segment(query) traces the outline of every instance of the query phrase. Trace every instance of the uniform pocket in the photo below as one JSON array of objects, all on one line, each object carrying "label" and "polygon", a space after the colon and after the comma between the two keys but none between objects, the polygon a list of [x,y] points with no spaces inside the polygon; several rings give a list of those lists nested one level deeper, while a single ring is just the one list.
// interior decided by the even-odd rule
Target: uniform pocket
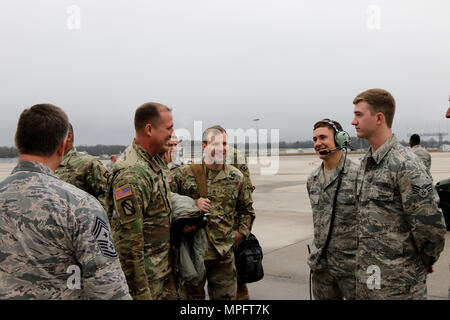
[{"label": "uniform pocket", "polygon": [[369,199],[379,201],[387,201],[392,202],[394,199],[394,190],[392,186],[386,182],[383,181],[379,182],[377,180],[377,182],[373,184],[370,190],[369,195]]},{"label": "uniform pocket", "polygon": [[342,204],[346,204],[351,205],[356,203],[356,198],[354,194],[346,194],[340,195],[338,194],[337,202]]},{"label": "uniform pocket", "polygon": [[319,203],[319,201],[320,195],[311,194],[310,196],[310,200],[313,205],[318,205]]}]

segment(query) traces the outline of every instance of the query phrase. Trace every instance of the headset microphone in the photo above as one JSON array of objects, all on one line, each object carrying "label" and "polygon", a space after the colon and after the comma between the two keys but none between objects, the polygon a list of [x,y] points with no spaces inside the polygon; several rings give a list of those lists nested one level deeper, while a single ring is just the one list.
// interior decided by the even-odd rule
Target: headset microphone
[{"label": "headset microphone", "polygon": [[322,155],[327,155],[335,151],[340,150],[343,148],[341,147],[337,147],[337,148],[329,150],[325,150],[319,151],[319,154]]}]

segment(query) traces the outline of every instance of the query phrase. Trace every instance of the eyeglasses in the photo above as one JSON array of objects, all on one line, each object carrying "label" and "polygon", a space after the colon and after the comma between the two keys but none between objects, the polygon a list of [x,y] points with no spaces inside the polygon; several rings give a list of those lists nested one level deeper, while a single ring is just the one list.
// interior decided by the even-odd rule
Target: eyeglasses
[{"label": "eyeglasses", "polygon": [[178,143],[168,143],[169,148],[170,147],[174,147],[178,145]]}]

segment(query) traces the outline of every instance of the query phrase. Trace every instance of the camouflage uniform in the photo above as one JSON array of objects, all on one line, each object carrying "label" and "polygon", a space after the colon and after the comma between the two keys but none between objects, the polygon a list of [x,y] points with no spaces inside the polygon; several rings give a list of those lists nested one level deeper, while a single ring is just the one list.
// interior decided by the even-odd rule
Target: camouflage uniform
[{"label": "camouflage uniform", "polygon": [[[246,188],[253,194],[254,188],[250,177],[250,173],[245,156],[235,148],[233,148],[233,155],[232,153],[233,158],[230,164],[240,170],[244,176]],[[246,283],[240,283],[238,280],[237,287],[236,300],[249,300],[248,288]],[[238,228],[238,219],[235,218],[234,229],[237,230]],[[253,224],[254,220],[254,215],[251,223],[250,230]]]},{"label": "camouflage uniform", "polygon": [[437,193],[433,187],[431,178],[411,150],[400,145],[394,134],[376,151],[369,150],[362,161],[358,178],[357,192],[360,210],[358,238],[359,242],[357,258],[357,299],[426,299],[427,291],[426,284],[427,268],[437,260],[444,246],[446,229],[442,212],[438,207]]},{"label": "camouflage uniform", "polygon": [[336,203],[335,215],[332,233],[328,247],[320,259],[329,231],[332,206],[338,183],[338,176],[344,165],[344,157],[341,158],[337,167],[332,173],[328,181],[324,178],[324,164],[312,172],[307,181],[307,188],[313,213],[314,233],[313,249],[309,258],[308,263],[313,273],[313,291],[315,300],[332,299],[355,299],[356,281],[355,276],[357,239],[357,224],[358,208],[356,200],[356,182],[359,166],[350,159],[346,159],[345,166],[342,172],[342,178]]},{"label": "camouflage uniform", "polygon": [[429,174],[430,174],[431,166],[431,156],[429,152],[426,149],[419,145],[416,145],[411,148],[411,149],[416,156],[420,159],[425,166]]},{"label": "camouflage uniform", "polygon": [[168,164],[167,165],[168,170],[171,171],[172,171],[185,164],[180,160],[178,159],[174,160],[176,161],[171,162]]},{"label": "camouflage uniform", "polygon": [[116,163],[108,181],[108,188],[106,196],[107,213],[111,223],[114,239],[131,294],[134,299],[177,299],[176,290],[169,257],[170,245],[170,230],[172,206],[171,207],[170,188],[163,168],[164,164],[159,156],[152,156],[134,141],[131,145],[127,148]]},{"label": "camouflage uniform", "polygon": [[109,173],[105,166],[97,159],[89,155],[80,153],[73,147],[63,158],[62,162],[55,171],[56,175],[62,180],[69,183],[90,194],[97,198],[104,207],[106,185]]},{"label": "camouflage uniform", "polygon": [[[208,237],[208,242],[205,256],[206,276],[197,287],[185,285],[184,289],[189,299],[205,299],[204,285],[208,278],[208,291],[210,299],[215,300],[235,299],[236,293],[236,273],[234,261],[234,254],[232,248],[234,241],[234,232],[233,227],[235,214],[238,218],[238,231],[246,237],[250,234],[249,230],[254,212],[251,193],[246,187],[244,177],[239,170],[229,165],[225,164],[223,169],[217,172],[203,167],[206,171],[208,198],[211,202],[210,217],[205,229]],[[200,198],[196,179],[189,165],[184,165],[173,172],[173,179],[170,184],[172,191],[196,199]]]},{"label": "camouflage uniform", "polygon": [[[93,197],[69,184],[62,181],[46,166],[38,162],[19,162],[12,174],[0,183],[0,299],[131,299],[126,282],[110,233],[108,220],[104,210]],[[80,288],[77,289],[76,274],[76,268],[80,271]]]}]

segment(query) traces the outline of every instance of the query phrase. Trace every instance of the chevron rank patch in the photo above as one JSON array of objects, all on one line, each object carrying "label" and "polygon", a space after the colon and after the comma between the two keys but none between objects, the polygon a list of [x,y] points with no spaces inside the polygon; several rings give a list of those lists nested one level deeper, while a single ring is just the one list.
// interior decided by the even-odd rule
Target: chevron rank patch
[{"label": "chevron rank patch", "polygon": [[116,200],[120,200],[121,199],[132,195],[133,194],[132,192],[131,185],[127,185],[114,192],[114,195]]},{"label": "chevron rank patch", "polygon": [[420,197],[425,198],[432,192],[432,185],[430,184],[429,184],[422,186],[412,185],[412,190],[414,194],[418,194]]},{"label": "chevron rank patch", "polygon": [[92,233],[98,244],[103,255],[109,257],[114,258],[118,256],[117,252],[116,252],[112,238],[111,233],[107,224],[100,217],[96,217],[95,223],[93,228]]}]

